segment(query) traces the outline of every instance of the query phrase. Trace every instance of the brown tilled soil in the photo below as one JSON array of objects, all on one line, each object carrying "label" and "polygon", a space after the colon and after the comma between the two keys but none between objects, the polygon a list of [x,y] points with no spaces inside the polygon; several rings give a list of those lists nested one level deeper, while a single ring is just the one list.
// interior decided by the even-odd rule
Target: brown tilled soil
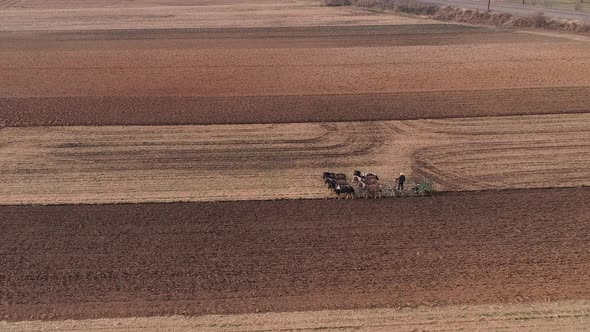
[{"label": "brown tilled soil", "polygon": [[581,112],[590,110],[588,98],[590,82],[588,77],[590,46],[586,43],[546,36],[445,24],[370,26],[131,30],[44,32],[3,32],[0,62],[0,126],[257,123],[406,119]]},{"label": "brown tilled soil", "polygon": [[482,303],[582,299],[590,297],[590,229],[588,188],[446,194],[430,198],[342,201],[331,200],[232,202],[218,203],[55,206],[0,206],[0,266],[0,320],[66,319],[184,314],[231,313],[405,306],[462,303]]},{"label": "brown tilled soil", "polygon": [[563,87],[559,88],[536,88],[472,91],[445,91],[375,94],[280,96],[207,97],[74,97],[0,98],[0,107],[3,111],[2,117],[6,126],[134,125],[224,124],[278,123],[421,119],[538,114],[556,114],[590,112],[590,87]]},{"label": "brown tilled soil", "polygon": [[[193,38],[188,44],[198,44],[189,49],[159,43],[157,39],[174,38],[174,31],[149,42],[150,50],[129,49],[130,45],[99,50],[87,49],[68,49],[70,43],[63,43],[60,50],[30,51],[20,49],[4,53],[1,62],[3,74],[1,86],[3,97],[89,96],[244,96],[375,93],[541,87],[562,87],[590,85],[585,69],[590,67],[588,60],[588,44],[562,43],[560,39],[536,35],[497,33],[483,29],[442,25],[411,25],[407,26],[293,28],[244,29],[248,31],[228,29],[218,33],[192,31],[184,38]],[[508,45],[515,39],[533,43],[529,46],[533,54],[517,60],[508,51],[496,58],[489,41],[478,36],[487,35],[497,40],[506,37]],[[125,39],[114,44],[127,44],[127,40],[143,39],[142,32],[121,31],[113,34]],[[552,54],[543,53],[546,42],[551,49],[572,48],[571,56],[557,58]],[[91,32],[88,36],[75,34],[65,38],[83,38],[82,43],[73,46],[83,47],[90,40],[95,44],[110,36],[95,39]],[[445,35],[463,45],[446,54]],[[470,52],[457,52],[471,42],[481,46]],[[428,42],[433,39],[440,50]],[[391,46],[404,46],[396,51]],[[197,42],[207,39],[202,45]],[[182,39],[175,42],[182,44]]]}]

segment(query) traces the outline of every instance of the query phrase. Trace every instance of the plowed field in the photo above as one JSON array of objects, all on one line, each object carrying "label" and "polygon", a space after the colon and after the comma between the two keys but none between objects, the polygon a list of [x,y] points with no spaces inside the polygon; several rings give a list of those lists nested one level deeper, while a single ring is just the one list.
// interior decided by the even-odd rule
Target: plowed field
[{"label": "plowed field", "polygon": [[[585,36],[524,32],[445,23],[373,10],[321,7],[316,0],[0,0],[0,331],[8,330],[263,330],[388,330],[406,328],[576,328],[590,324],[587,308],[590,295],[590,43]],[[409,178],[428,177],[442,193],[429,198],[339,201],[322,199],[330,195],[318,176],[325,170],[351,173],[353,169],[378,172],[386,185],[402,170]],[[162,315],[194,316],[187,318],[130,318]],[[91,318],[109,320],[71,321]]]},{"label": "plowed field", "polygon": [[444,195],[429,199],[415,199],[338,201],[334,200],[111,205],[37,206],[0,206],[0,264],[0,319],[55,319],[178,314],[230,313],[403,306],[501,302],[588,298],[590,294],[590,229],[588,189],[555,189]]},{"label": "plowed field", "polygon": [[562,38],[449,24],[403,24],[391,25],[321,27],[287,27],[55,31],[27,32],[0,32],[3,46],[0,52],[0,92],[1,124],[11,126],[81,125],[119,125],[257,123],[379,120],[589,112],[590,60],[590,44]]},{"label": "plowed field", "polygon": [[4,110],[4,124],[10,126],[162,125],[211,124],[257,124],[348,121],[428,119],[466,117],[486,117],[490,116],[540,114],[572,114],[590,110],[590,104],[587,97],[590,93],[590,87],[565,87],[561,88],[534,88],[467,91],[441,91],[402,93],[286,96],[199,97],[166,96],[156,97],[37,97],[0,98],[0,108]]}]

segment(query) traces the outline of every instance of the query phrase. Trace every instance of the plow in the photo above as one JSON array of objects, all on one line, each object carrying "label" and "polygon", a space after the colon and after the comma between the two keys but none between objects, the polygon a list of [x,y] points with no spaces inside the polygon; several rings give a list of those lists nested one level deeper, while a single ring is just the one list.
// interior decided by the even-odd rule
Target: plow
[{"label": "plow", "polygon": [[329,190],[333,193],[340,199],[370,198],[399,197],[424,197],[433,195],[435,192],[432,181],[424,179],[415,179],[405,183],[406,189],[400,189],[398,182],[399,178],[389,182],[380,180],[378,175],[371,172],[365,173],[355,170],[350,184],[345,173],[340,173],[324,172],[322,177]]},{"label": "plow", "polygon": [[420,180],[416,180],[410,183],[410,189],[404,190],[398,190],[396,185],[385,184],[384,190],[388,193],[387,197],[403,197],[418,196],[422,197],[434,195],[433,182],[426,180],[418,181]]}]

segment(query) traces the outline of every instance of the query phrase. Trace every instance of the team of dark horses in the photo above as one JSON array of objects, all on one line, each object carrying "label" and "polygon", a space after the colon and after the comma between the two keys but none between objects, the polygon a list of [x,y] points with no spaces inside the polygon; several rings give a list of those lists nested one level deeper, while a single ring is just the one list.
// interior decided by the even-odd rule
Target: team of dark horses
[{"label": "team of dark horses", "polygon": [[[355,169],[352,183],[354,184],[359,192],[359,196],[378,198],[381,198],[382,194],[382,188],[379,182],[379,177],[373,173],[363,173]],[[345,199],[349,198],[353,199],[358,196],[353,185],[348,183],[346,174],[340,173],[324,172],[322,178],[329,189],[336,194],[338,198],[344,197]]]}]

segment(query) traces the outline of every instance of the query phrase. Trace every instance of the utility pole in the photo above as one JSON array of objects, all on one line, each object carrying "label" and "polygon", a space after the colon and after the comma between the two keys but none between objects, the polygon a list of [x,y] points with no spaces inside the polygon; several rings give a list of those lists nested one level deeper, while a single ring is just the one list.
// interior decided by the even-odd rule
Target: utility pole
[{"label": "utility pole", "polygon": [[488,0],[488,6],[487,10],[489,13],[490,9],[491,0]]}]

